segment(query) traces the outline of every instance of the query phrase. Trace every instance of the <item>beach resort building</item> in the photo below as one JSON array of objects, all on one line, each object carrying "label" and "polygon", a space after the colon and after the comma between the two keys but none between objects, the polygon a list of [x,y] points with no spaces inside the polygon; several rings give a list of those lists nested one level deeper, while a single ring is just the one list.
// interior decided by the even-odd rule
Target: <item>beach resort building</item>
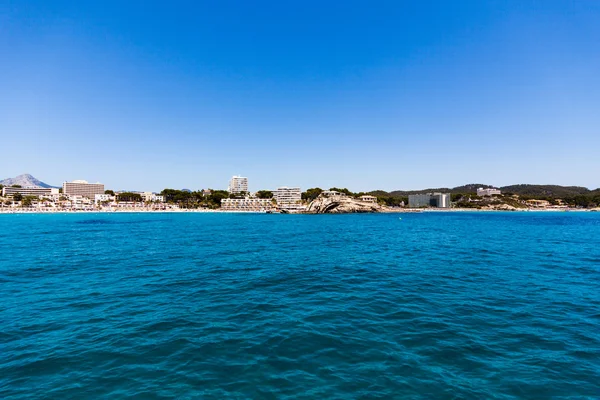
[{"label": "beach resort building", "polygon": [[302,196],[301,188],[297,187],[281,187],[273,191],[273,197],[276,201],[279,208],[287,210],[299,210],[303,208],[301,201],[302,199],[301,194]]},{"label": "beach resort building", "polygon": [[225,211],[269,211],[273,209],[273,205],[271,199],[247,198],[242,199],[221,199],[221,209]]},{"label": "beach resort building", "polygon": [[477,195],[481,197],[497,195],[501,195],[501,191],[499,189],[491,188],[485,188],[487,189],[482,188],[478,188],[477,191]]},{"label": "beach resort building", "polygon": [[85,197],[89,199],[95,199],[95,194],[104,194],[105,190],[104,188],[104,184],[98,183],[89,183],[84,180],[75,180],[71,182],[63,182],[63,193],[67,195],[79,195]]},{"label": "beach resort building", "polygon": [[96,204],[104,202],[113,201],[114,201],[115,198],[116,197],[108,194],[96,194],[94,198],[94,200]]},{"label": "beach resort building", "polygon": [[46,196],[48,197],[54,194],[59,194],[59,189],[55,188],[30,187],[21,188],[12,187],[2,187],[2,197],[12,198],[17,193],[23,196],[34,196],[38,197],[42,196]]},{"label": "beach resort building", "polygon": [[441,208],[450,208],[451,200],[451,195],[448,193],[429,193],[427,194],[419,194],[409,195],[409,207],[414,208],[428,207]]},{"label": "beach resort building", "polygon": [[373,203],[377,203],[377,197],[369,195],[364,195],[360,197],[360,199],[362,202]]},{"label": "beach resort building", "polygon": [[163,195],[159,195],[151,192],[144,192],[140,193],[141,196],[143,201],[148,202],[160,202],[160,203],[164,202],[164,197]]},{"label": "beach resort building", "polygon": [[237,176],[233,176],[230,181],[229,183],[228,190],[229,192],[235,194],[244,192],[248,192],[248,178],[246,177]]}]

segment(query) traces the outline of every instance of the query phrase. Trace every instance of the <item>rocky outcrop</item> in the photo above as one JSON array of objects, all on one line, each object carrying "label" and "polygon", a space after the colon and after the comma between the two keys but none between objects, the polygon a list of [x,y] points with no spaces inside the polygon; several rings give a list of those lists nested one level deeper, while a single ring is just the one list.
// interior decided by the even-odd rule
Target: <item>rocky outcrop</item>
[{"label": "rocky outcrop", "polygon": [[320,214],[331,213],[375,213],[385,211],[385,208],[375,203],[367,202],[349,197],[336,196],[334,197],[323,197],[323,196],[316,199],[309,204],[306,210],[306,213]]}]

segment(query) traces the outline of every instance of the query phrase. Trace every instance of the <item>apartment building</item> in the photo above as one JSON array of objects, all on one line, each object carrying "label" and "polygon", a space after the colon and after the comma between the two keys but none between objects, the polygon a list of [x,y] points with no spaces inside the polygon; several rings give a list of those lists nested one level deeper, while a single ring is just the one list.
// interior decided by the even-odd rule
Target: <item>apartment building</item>
[{"label": "apartment building", "polygon": [[291,210],[298,210],[303,208],[302,203],[301,205],[302,195],[301,188],[297,187],[281,187],[273,191],[273,196],[277,204],[280,209]]},{"label": "apartment building", "polygon": [[242,199],[221,199],[221,209],[227,211],[269,211],[274,208],[271,199],[247,198]]},{"label": "apartment building", "polygon": [[235,194],[244,192],[248,192],[248,178],[246,177],[237,176],[233,176],[229,182],[228,191]]}]

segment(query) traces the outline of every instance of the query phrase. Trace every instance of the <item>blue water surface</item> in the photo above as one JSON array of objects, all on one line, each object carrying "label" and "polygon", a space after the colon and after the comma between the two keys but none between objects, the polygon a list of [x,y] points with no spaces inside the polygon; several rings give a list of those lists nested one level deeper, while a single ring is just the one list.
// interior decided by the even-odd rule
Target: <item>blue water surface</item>
[{"label": "blue water surface", "polygon": [[210,213],[0,215],[0,399],[168,398],[261,399],[600,399],[600,213],[484,213],[480,212],[358,215],[283,215]]}]

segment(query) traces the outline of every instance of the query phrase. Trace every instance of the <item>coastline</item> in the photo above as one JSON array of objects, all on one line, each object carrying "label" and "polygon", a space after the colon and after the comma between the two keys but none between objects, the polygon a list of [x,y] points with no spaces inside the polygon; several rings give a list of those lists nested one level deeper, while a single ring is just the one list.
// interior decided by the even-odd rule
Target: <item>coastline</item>
[{"label": "coastline", "polygon": [[[0,215],[5,214],[100,214],[133,213],[218,213],[241,214],[265,214],[265,212],[257,211],[237,211],[213,209],[164,209],[160,210],[144,209],[97,210],[51,210],[37,209],[33,210],[29,209],[0,209]],[[578,212],[595,212],[600,211],[600,209],[532,209],[501,210],[485,209],[462,208],[442,209],[428,208],[430,209],[388,209],[378,214],[390,214],[396,213],[400,214],[407,213],[454,213],[469,212],[486,213],[490,212],[495,213],[501,212],[506,213],[540,212],[553,213]],[[311,213],[290,213],[291,215],[295,214],[304,215],[319,215]],[[366,213],[369,214],[376,214],[378,213]]]}]

